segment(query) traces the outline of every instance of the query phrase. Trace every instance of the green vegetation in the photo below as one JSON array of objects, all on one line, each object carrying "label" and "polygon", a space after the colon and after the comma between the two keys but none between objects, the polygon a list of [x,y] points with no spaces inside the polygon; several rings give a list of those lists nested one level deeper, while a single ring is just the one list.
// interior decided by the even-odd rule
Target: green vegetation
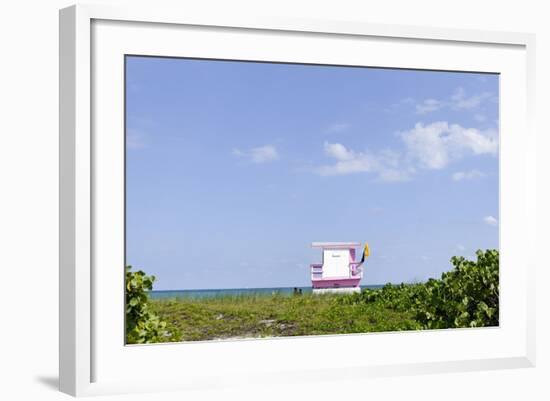
[{"label": "green vegetation", "polygon": [[[154,316],[151,335],[145,335],[141,324],[137,325],[140,334],[135,342],[154,342],[208,340],[216,339],[333,334],[468,327],[499,326],[499,284],[498,280],[499,254],[497,250],[477,251],[477,261],[468,261],[461,257],[454,257],[450,260],[454,267],[451,271],[442,274],[441,279],[430,279],[426,283],[393,285],[389,284],[378,290],[365,289],[360,293],[345,295],[319,295],[307,294],[291,296],[277,295],[254,295],[226,296],[198,299],[145,300],[147,317]],[[146,287],[151,290],[152,281]],[[138,300],[142,302],[144,298],[140,296]]]},{"label": "green vegetation", "polygon": [[183,336],[175,341],[206,340],[239,337],[293,336],[402,330],[414,329],[416,325],[410,312],[389,310],[377,304],[369,304],[341,305],[339,300],[343,295],[322,295],[304,294],[295,296],[273,295],[243,296],[230,296],[196,299],[153,300],[150,305],[162,318],[176,326]]},{"label": "green vegetation", "polygon": [[423,324],[425,328],[478,327],[499,325],[499,252],[495,250],[477,251],[477,262],[469,261],[461,257],[455,257],[451,259],[454,269],[442,275],[441,280],[429,280],[425,285],[416,306],[416,319]]},{"label": "green vegetation", "polygon": [[126,266],[126,335],[128,344],[147,343],[174,341],[176,337],[174,332],[168,330],[166,322],[160,320],[158,316],[150,309],[149,298],[147,291],[151,290],[155,280],[155,276],[148,276],[142,271],[131,272],[131,266]]},{"label": "green vegetation", "polygon": [[402,284],[397,286],[389,284],[378,290],[365,289],[359,294],[355,294],[341,299],[342,304],[377,304],[394,311],[408,311],[412,313],[420,328],[427,329],[498,326],[499,322],[499,252],[495,250],[477,250],[477,262],[469,261],[462,257],[452,257],[451,262],[455,268],[450,271],[443,273],[440,279],[430,279],[425,283],[408,285]]}]

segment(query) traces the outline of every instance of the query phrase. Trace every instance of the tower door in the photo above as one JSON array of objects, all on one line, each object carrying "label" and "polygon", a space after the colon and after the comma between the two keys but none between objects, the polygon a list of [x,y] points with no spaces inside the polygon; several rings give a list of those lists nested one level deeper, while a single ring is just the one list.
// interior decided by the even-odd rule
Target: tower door
[{"label": "tower door", "polygon": [[325,249],[323,252],[323,271],[322,276],[323,278],[344,277],[349,277],[349,265],[350,257],[348,249],[340,250],[342,249],[336,250]]}]

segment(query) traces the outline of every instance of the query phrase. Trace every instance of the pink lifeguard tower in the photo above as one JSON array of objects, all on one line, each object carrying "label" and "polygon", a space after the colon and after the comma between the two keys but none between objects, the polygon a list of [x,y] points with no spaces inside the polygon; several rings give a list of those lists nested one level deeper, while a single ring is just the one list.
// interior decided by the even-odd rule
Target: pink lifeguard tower
[{"label": "pink lifeguard tower", "polygon": [[356,261],[356,248],[362,245],[357,242],[312,242],[312,248],[318,248],[322,249],[322,263],[315,263],[310,265],[312,285],[314,293],[345,293],[360,292],[360,281],[363,275],[362,265],[364,262],[365,258],[369,256],[369,249],[367,243],[365,246],[363,256],[360,261]]}]

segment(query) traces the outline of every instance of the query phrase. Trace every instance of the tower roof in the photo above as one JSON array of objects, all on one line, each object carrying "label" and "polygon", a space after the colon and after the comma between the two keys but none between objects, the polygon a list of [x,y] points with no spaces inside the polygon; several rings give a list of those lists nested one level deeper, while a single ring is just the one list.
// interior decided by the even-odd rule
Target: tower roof
[{"label": "tower roof", "polygon": [[312,242],[311,245],[313,248],[332,249],[346,249],[353,248],[361,246],[362,245],[358,242]]}]

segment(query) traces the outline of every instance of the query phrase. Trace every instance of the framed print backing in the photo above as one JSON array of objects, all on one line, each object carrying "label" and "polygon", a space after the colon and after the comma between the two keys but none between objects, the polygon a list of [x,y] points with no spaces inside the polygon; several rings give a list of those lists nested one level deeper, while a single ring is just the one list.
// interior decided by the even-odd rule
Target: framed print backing
[{"label": "framed print backing", "polygon": [[[194,389],[299,380],[312,380],[434,372],[533,366],[534,362],[534,262],[530,250],[534,241],[535,138],[530,124],[533,107],[533,37],[529,35],[396,26],[380,26],[355,22],[266,19],[235,21],[213,16],[191,16],[136,9],[122,10],[91,6],[76,6],[61,11],[60,28],[61,109],[60,118],[61,144],[60,379],[62,391],[75,395],[174,389]],[[354,334],[321,336],[127,346],[124,336],[125,147],[124,76],[125,57],[129,55],[425,70],[474,72],[499,74],[500,186],[500,326],[490,328]],[[354,354],[353,358],[339,358],[339,352]]]}]

